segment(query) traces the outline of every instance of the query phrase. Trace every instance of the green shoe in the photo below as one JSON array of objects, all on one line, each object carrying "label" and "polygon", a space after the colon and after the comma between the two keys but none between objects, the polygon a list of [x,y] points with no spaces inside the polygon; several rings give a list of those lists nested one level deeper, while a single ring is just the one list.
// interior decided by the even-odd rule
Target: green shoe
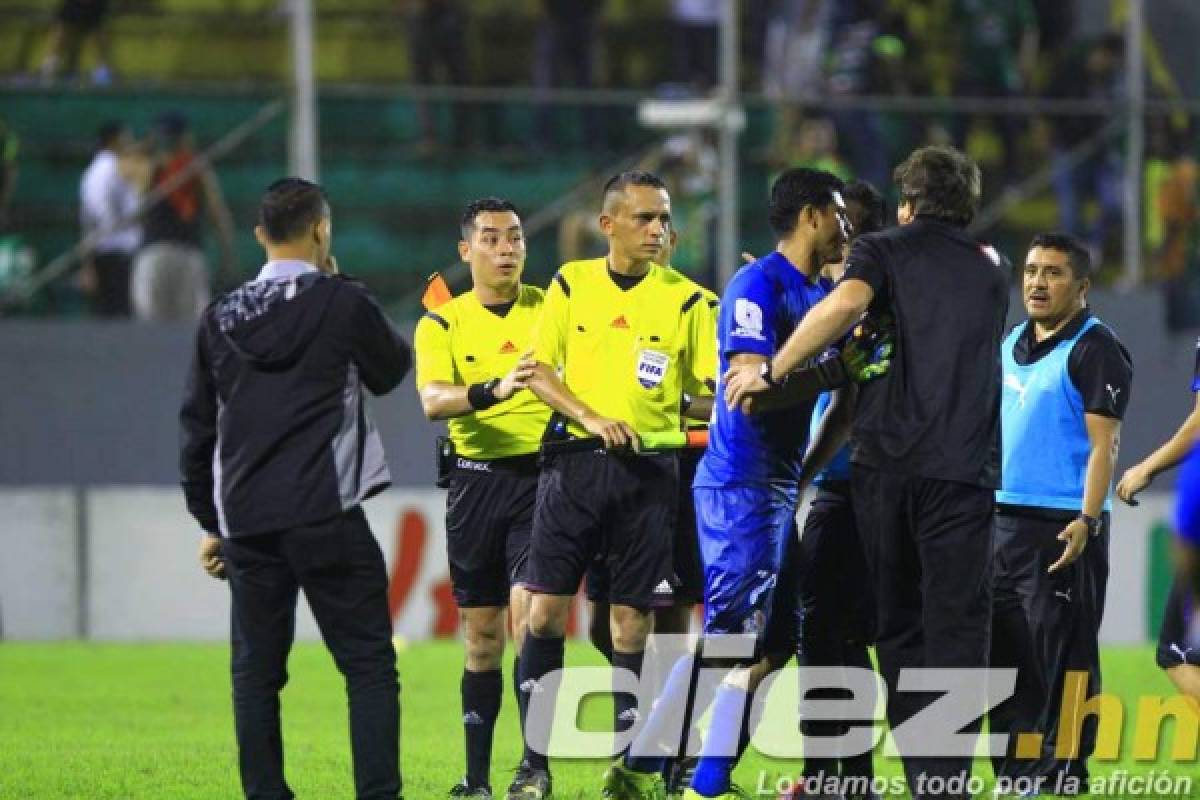
[{"label": "green shoe", "polygon": [[603,775],[602,797],[611,800],[666,800],[666,788],[660,773],[644,773],[635,771],[624,766],[620,759],[610,765]]}]

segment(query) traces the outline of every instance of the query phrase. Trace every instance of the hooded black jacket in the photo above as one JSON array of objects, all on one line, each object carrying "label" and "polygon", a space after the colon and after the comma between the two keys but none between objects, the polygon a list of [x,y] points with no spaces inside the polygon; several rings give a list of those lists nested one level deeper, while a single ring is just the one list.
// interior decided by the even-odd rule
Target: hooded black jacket
[{"label": "hooded black jacket", "polygon": [[379,396],[393,389],[411,369],[412,353],[363,286],[348,279],[303,269],[302,262],[272,262],[259,277],[211,303],[200,322],[180,416],[182,428],[181,473],[188,509],[206,532],[242,536],[286,529],[326,519],[355,506],[391,484],[381,442],[366,410],[362,386]]}]

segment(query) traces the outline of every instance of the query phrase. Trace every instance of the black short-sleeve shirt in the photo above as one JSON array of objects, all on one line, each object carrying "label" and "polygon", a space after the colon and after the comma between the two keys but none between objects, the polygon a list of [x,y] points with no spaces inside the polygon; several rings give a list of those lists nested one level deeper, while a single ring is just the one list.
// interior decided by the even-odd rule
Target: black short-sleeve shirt
[{"label": "black short-sleeve shirt", "polygon": [[853,462],[880,470],[992,488],[999,484],[1000,387],[1001,383],[1000,351],[1009,298],[1009,269],[995,250],[974,240],[961,228],[921,215],[910,224],[859,237],[852,246],[843,280],[863,280],[875,291],[869,314],[891,313],[896,321],[897,341],[891,369],[885,376],[862,385],[851,438]]},{"label": "black short-sleeve shirt", "polygon": [[[1106,325],[1097,323],[1079,338],[1068,357],[1068,373],[1072,383],[1081,392],[1085,412],[1098,414],[1121,420],[1128,405],[1132,385],[1133,369],[1131,355]],[[1092,315],[1091,311],[1085,308],[1053,335],[1040,342],[1036,341],[1033,323],[1026,322],[1013,350],[1014,361],[1023,366],[1035,363],[1055,348],[1060,342],[1073,338]]]}]

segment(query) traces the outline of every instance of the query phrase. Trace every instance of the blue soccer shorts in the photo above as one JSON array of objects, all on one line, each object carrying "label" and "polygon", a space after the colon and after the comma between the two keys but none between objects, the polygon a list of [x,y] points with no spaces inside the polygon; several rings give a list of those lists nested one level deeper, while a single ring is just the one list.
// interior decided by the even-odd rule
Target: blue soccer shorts
[{"label": "blue soccer shorts", "polygon": [[693,492],[701,557],[704,567],[704,634],[753,633],[762,639],[766,634],[789,536],[793,536],[796,494],[774,488],[746,487],[709,488],[697,487]]}]

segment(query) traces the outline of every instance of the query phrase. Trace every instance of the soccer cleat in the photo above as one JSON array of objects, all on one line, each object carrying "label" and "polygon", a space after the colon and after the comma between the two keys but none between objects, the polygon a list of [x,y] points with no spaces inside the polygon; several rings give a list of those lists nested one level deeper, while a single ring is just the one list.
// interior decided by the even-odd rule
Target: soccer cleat
[{"label": "soccer cleat", "polygon": [[535,769],[523,763],[517,770],[516,774],[506,793],[506,800],[550,800],[552,796],[552,781],[548,770]]},{"label": "soccer cleat", "polygon": [[448,794],[448,798],[469,798],[473,800],[493,800],[493,794],[489,786],[471,786],[465,777],[460,783],[451,788]]},{"label": "soccer cleat", "polygon": [[714,797],[708,797],[700,794],[695,790],[691,788],[686,789],[682,796],[682,800],[753,800],[751,795],[736,785],[732,783],[727,791]]},{"label": "soccer cleat", "polygon": [[668,798],[680,798],[685,790],[690,784],[699,761],[697,756],[686,756],[685,757],[669,760],[667,768],[669,776],[666,781],[667,792]]},{"label": "soccer cleat", "polygon": [[602,797],[614,800],[666,800],[666,788],[660,774],[639,772],[626,767],[618,760],[610,765],[603,775]]}]

